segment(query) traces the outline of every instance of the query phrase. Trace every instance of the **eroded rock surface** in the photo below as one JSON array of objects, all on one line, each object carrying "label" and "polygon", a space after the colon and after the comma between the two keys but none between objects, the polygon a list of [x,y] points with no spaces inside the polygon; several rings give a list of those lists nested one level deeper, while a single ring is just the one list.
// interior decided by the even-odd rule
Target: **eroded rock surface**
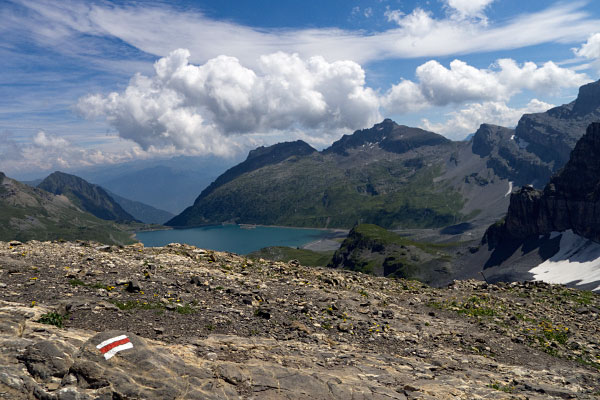
[{"label": "eroded rock surface", "polygon": [[[104,246],[87,242],[0,242],[0,399],[469,399],[594,399],[600,392],[599,370],[600,304],[599,295],[540,283],[489,285],[473,281],[457,282],[445,289],[432,289],[416,282],[373,277],[354,272],[304,267],[292,262],[250,261],[243,257],[176,244],[158,248]],[[132,345],[107,360],[97,346],[105,340],[126,335]],[[139,290],[127,290],[134,283]]]}]

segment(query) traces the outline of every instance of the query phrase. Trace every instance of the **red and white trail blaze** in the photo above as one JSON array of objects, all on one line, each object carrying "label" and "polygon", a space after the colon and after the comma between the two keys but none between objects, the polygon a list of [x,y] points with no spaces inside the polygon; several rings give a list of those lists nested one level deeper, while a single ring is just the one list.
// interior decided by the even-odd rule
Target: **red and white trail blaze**
[{"label": "red and white trail blaze", "polygon": [[96,346],[104,356],[105,359],[107,360],[113,357],[117,353],[124,350],[133,348],[133,345],[130,340],[126,335],[121,335],[119,336],[105,340]]}]

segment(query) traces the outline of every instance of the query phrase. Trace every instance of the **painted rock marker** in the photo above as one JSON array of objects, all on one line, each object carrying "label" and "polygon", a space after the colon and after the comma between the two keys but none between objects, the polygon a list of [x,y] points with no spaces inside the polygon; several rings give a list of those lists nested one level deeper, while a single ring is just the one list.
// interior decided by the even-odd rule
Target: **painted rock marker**
[{"label": "painted rock marker", "polygon": [[119,336],[105,340],[96,346],[104,356],[105,359],[107,360],[113,357],[117,353],[124,350],[133,348],[133,345],[130,340],[126,335],[121,335]]}]

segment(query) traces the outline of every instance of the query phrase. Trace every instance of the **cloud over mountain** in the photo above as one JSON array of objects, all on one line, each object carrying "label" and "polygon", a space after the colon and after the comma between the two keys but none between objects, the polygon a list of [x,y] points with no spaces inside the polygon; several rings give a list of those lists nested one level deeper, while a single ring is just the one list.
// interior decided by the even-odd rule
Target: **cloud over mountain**
[{"label": "cloud over mountain", "polygon": [[384,109],[386,115],[401,114],[438,106],[471,104],[466,108],[452,112],[446,125],[437,124],[438,130],[454,138],[460,137],[466,130],[483,122],[515,124],[518,112],[537,111],[548,104],[535,101],[525,108],[510,109],[506,103],[517,93],[526,90],[548,94],[567,88],[577,87],[589,81],[588,76],[548,62],[540,66],[530,62],[520,65],[511,59],[500,59],[490,68],[478,69],[460,60],[453,60],[448,68],[433,59],[416,68],[417,81],[403,80],[382,94],[366,86],[364,69],[353,61],[327,62],[322,56],[303,59],[298,55],[281,52],[260,56],[257,69],[246,68],[237,58],[221,55],[201,65],[190,64],[190,51],[180,48],[155,62],[153,76],[135,74],[124,91],[89,95],[80,99],[76,108],[87,118],[104,117],[118,132],[122,138],[132,140],[145,150],[158,151],[162,149],[183,150],[198,154],[230,155],[243,145],[240,136],[247,138],[257,134],[299,135],[317,142],[326,134],[368,127],[381,118],[380,109]]},{"label": "cloud over mountain", "polygon": [[231,135],[301,129],[305,131],[351,129],[367,126],[379,119],[379,99],[373,90],[365,86],[365,73],[358,63],[350,61],[327,62],[322,56],[302,60],[298,55],[280,52],[261,56],[256,70],[244,67],[236,57],[218,56],[199,66],[189,63],[190,54],[189,50],[179,49],[160,59],[154,65],[155,75],[149,77],[139,74],[135,75],[123,93],[96,94],[81,98],[76,108],[86,117],[104,116],[123,138],[132,140],[144,148],[172,146],[178,149],[188,148],[204,153],[227,154],[234,144]]},{"label": "cloud over mountain", "polygon": [[499,101],[489,101],[481,103],[471,103],[467,104],[459,110],[448,113],[448,119],[442,123],[433,123],[426,119],[422,119],[422,125],[424,129],[430,130],[456,139],[460,139],[469,133],[474,133],[482,123],[486,123],[510,127],[515,126],[523,114],[530,113],[544,112],[555,106],[536,99],[532,99],[526,106],[519,108],[511,108],[505,102]]}]

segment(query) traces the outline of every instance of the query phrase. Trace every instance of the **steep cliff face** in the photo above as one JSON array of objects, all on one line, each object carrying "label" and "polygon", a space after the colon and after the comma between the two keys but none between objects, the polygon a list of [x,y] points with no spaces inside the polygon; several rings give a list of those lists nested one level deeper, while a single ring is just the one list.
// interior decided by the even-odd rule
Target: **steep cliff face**
[{"label": "steep cliff face", "polygon": [[528,143],[527,150],[536,155],[543,161],[551,165],[554,173],[569,160],[570,151],[585,132],[587,125],[600,120],[600,80],[580,87],[578,98],[571,103],[556,107],[544,113],[526,114],[521,118],[515,131],[517,136]]},{"label": "steep cliff face", "polygon": [[516,130],[489,124],[482,124],[474,136],[472,142],[472,150],[474,154],[487,158],[486,166],[494,171],[499,177],[513,181],[516,186],[531,184],[542,186],[552,176],[552,165],[543,161],[536,155],[527,151],[528,143],[515,135]]},{"label": "steep cliff face", "polygon": [[577,143],[571,154],[571,158],[560,172],[552,178],[542,192],[531,187],[524,187],[512,195],[508,212],[504,222],[493,226],[488,229],[483,241],[493,245],[506,238],[522,239],[535,235],[541,235],[556,231],[564,231],[570,229],[581,236],[600,242],[600,123],[593,123],[587,129],[586,133]]}]

